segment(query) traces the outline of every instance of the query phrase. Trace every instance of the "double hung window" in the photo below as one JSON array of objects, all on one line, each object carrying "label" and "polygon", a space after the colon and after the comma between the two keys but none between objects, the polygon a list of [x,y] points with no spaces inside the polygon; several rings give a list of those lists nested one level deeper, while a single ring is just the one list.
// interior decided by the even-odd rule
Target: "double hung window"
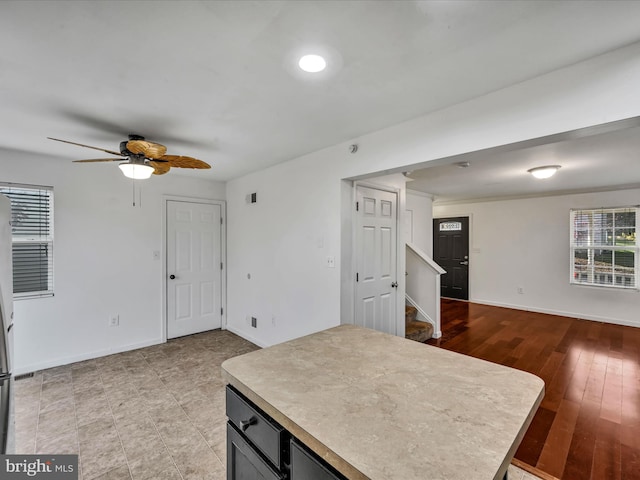
[{"label": "double hung window", "polygon": [[640,207],[625,207],[621,208],[584,209],[571,211],[571,283],[577,284],[632,289],[638,289],[639,249],[637,229]]},{"label": "double hung window", "polygon": [[13,268],[13,278],[14,298],[36,297],[53,295],[53,189],[49,187],[11,184],[0,184],[0,194],[4,195],[11,200],[11,213]]}]

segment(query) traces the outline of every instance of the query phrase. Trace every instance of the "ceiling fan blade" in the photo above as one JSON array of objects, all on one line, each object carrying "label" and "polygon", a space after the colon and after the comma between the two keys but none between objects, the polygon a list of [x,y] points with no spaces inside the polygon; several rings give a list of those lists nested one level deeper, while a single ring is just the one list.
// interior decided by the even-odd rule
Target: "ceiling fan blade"
[{"label": "ceiling fan blade", "polygon": [[76,160],[72,162],[75,162],[83,163],[102,162],[107,162],[122,161],[126,160],[126,157],[122,157],[118,158],[112,158],[94,159]]},{"label": "ceiling fan blade", "polygon": [[165,174],[169,171],[171,167],[169,163],[168,162],[158,161],[153,161],[153,160],[148,162],[148,164],[154,168],[154,170],[153,174],[157,175],[161,175]]},{"label": "ceiling fan blade", "polygon": [[[187,135],[181,135],[175,134],[181,125],[166,117],[158,117],[147,115],[135,109],[120,112],[109,119],[102,111],[98,115],[89,110],[84,111],[66,106],[57,106],[57,113],[79,125],[90,128],[102,135],[109,134],[124,138],[131,132],[144,131],[146,137],[164,141],[175,147],[211,148],[217,148],[217,139],[205,140],[190,139]],[[123,113],[126,118],[122,118]]]},{"label": "ceiling fan blade", "polygon": [[164,155],[157,160],[167,161],[171,167],[183,168],[202,169],[210,169],[211,167],[208,163],[191,157],[186,156],[172,155]]},{"label": "ceiling fan blade", "polygon": [[123,155],[119,152],[114,151],[101,148],[87,145],[69,141],[59,139],[50,137],[46,137],[52,140],[79,146],[101,151],[112,154],[120,156],[122,156]]},{"label": "ceiling fan blade", "polygon": [[163,145],[145,140],[131,140],[127,142],[127,148],[131,153],[143,155],[147,158],[156,159],[162,157],[166,152],[166,147]]}]

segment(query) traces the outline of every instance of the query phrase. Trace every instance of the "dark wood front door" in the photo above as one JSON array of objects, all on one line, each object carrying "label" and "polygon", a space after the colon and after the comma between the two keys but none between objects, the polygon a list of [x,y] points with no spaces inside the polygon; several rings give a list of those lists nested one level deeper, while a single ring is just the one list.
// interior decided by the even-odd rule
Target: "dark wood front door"
[{"label": "dark wood front door", "polygon": [[441,278],[441,297],[468,300],[469,231],[469,217],[457,217],[455,218],[448,218],[434,219],[433,238],[433,258],[446,272]]}]

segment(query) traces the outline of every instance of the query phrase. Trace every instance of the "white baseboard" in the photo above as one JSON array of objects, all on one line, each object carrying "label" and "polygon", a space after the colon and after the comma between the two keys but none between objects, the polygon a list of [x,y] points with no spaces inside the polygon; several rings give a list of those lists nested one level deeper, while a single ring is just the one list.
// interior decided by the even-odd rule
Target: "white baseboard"
[{"label": "white baseboard", "polygon": [[479,299],[470,299],[469,301],[474,303],[492,306],[508,308],[518,310],[561,316],[605,323],[627,326],[640,327],[640,323],[622,319],[581,314],[571,312],[518,305],[516,305]]},{"label": "white baseboard", "polygon": [[[160,338],[142,342],[94,351],[66,357],[61,357],[54,359],[22,366],[14,366],[13,376],[20,375],[78,362],[133,350],[159,344],[166,343]],[[263,348],[269,346],[246,333],[227,324],[225,329]]]},{"label": "white baseboard", "polygon": [[105,349],[84,353],[67,357],[61,357],[54,359],[23,366],[16,366],[12,375],[16,376],[46,369],[101,357],[113,354],[120,353],[159,344],[164,343],[160,338],[157,339]]},{"label": "white baseboard", "polygon": [[226,328],[229,331],[254,344],[262,348],[266,348],[266,347],[270,346],[243,331],[227,323]]}]

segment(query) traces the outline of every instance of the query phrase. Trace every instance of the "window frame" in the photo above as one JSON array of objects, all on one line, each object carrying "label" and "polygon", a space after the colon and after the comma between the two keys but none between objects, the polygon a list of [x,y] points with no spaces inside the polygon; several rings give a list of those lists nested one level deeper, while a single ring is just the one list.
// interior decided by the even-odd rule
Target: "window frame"
[{"label": "window frame", "polygon": [[48,191],[48,207],[47,211],[48,219],[48,235],[42,236],[20,236],[12,235],[12,258],[13,256],[13,246],[18,245],[42,245],[47,247],[47,267],[46,271],[47,281],[47,290],[35,290],[24,292],[15,292],[15,276],[14,279],[14,288],[13,299],[18,300],[49,297],[54,295],[54,190],[52,186],[47,186],[27,184],[22,184],[6,182],[0,182],[0,194],[7,196],[11,201],[12,213],[12,222],[14,214],[14,204],[13,199],[6,194],[4,190],[20,190],[37,192]]},{"label": "window frame", "polygon": [[[640,240],[638,237],[638,232],[640,225],[640,206],[619,206],[617,207],[580,208],[570,209],[570,256],[569,260],[570,266],[570,284],[574,285],[587,287],[606,288],[627,291],[633,290],[637,292],[640,288],[639,276],[640,270]],[[627,285],[622,282],[617,284],[615,271],[612,271],[612,284],[596,283],[593,277],[595,272],[592,270],[591,275],[591,281],[586,282],[577,280],[576,262],[575,261],[576,250],[586,250],[587,252],[598,250],[610,250],[616,257],[614,252],[631,250],[634,254],[633,277],[633,284]],[[585,245],[581,245],[576,242],[575,214],[580,212],[599,213],[607,213],[611,212],[613,215],[613,223],[610,228],[613,232],[614,240],[612,245],[609,245],[589,242]],[[635,212],[635,245],[615,245],[615,230],[622,227],[616,227],[615,220],[616,213],[620,213],[629,212],[630,210]],[[588,229],[590,237],[595,230],[591,224]]]}]

